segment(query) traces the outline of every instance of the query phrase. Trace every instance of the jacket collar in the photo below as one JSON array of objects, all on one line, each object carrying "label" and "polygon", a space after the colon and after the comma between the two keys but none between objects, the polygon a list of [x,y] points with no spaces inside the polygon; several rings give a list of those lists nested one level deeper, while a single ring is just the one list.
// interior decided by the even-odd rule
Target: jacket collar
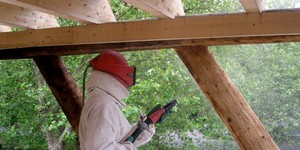
[{"label": "jacket collar", "polygon": [[87,83],[87,91],[89,91],[94,88],[99,88],[111,95],[113,97],[114,97],[115,102],[122,108],[126,106],[125,101],[124,103],[123,99],[128,97],[129,95],[129,91],[118,81],[107,73],[101,71],[93,70],[90,77],[89,81]]}]

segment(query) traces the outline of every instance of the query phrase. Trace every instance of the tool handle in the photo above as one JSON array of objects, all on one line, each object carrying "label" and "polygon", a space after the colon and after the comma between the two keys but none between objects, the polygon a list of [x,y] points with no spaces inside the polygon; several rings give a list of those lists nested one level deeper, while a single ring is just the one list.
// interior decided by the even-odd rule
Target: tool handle
[{"label": "tool handle", "polygon": [[177,101],[175,100],[173,100],[167,104],[162,108],[164,108],[166,113],[168,113],[177,103]]},{"label": "tool handle", "polygon": [[141,128],[137,128],[134,132],[130,137],[128,137],[127,141],[131,141],[130,142],[134,143],[137,138],[143,131]]},{"label": "tool handle", "polygon": [[[158,122],[164,114],[169,112],[176,104],[178,102],[175,100],[173,100],[167,104],[163,107],[162,107],[159,105],[157,106],[148,113],[147,118],[144,122],[147,126],[151,124],[154,124]],[[137,138],[137,137],[146,129],[140,126],[133,132],[133,134],[127,138],[127,141],[131,141],[133,144]]]}]

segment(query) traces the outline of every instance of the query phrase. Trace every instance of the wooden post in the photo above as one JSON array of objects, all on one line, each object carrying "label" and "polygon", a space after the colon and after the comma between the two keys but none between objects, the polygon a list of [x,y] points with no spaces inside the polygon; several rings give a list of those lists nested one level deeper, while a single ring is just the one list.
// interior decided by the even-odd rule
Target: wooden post
[{"label": "wooden post", "polygon": [[77,134],[78,134],[78,130],[80,118],[81,111],[83,107],[83,105],[82,94],[71,75],[68,71],[65,65],[59,56],[38,56],[40,57],[35,57],[34,60],[46,81],[52,92],[56,98],[60,106],[67,117],[70,123]]},{"label": "wooden post", "polygon": [[274,150],[279,149],[259,119],[245,100],[244,98],[214,57],[207,47],[202,46],[194,47],[183,47],[176,49],[177,52],[204,93],[216,111],[219,116],[227,127],[242,150]]}]

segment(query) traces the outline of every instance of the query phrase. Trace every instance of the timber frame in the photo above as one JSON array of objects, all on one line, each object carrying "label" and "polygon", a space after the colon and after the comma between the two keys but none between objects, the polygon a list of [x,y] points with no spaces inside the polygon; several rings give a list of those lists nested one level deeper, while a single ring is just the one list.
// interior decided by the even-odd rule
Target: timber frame
[{"label": "timber frame", "polygon": [[[156,17],[158,19],[124,22],[117,22],[108,0],[70,0],[66,1],[56,0],[0,0],[0,47],[0,59],[10,59],[33,58],[38,67],[72,126],[78,134],[78,128],[81,110],[83,106],[82,95],[80,90],[59,56],[95,53],[99,53],[105,50],[110,49],[121,51],[148,50],[166,48],[174,48],[220,117],[231,133],[241,149],[273,149],[279,149],[261,122],[209,50],[207,46],[242,44],[276,43],[281,42],[300,42],[300,9],[269,11],[265,11],[261,0],[239,0],[245,11],[244,13],[199,15],[193,16],[185,16],[182,0],[123,0],[123,1]],[[60,28],[55,16],[76,20],[87,25]],[[27,30],[12,33],[10,27],[20,27]]]}]

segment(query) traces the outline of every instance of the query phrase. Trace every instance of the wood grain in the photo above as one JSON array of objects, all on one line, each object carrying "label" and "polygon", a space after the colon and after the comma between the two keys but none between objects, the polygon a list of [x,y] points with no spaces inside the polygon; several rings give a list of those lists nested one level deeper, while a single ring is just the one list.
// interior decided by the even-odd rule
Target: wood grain
[{"label": "wood grain", "polygon": [[178,54],[185,64],[197,83],[208,99],[224,123],[227,127],[242,150],[275,150],[279,149],[274,141],[259,119],[245,100],[244,98],[225,72],[217,61],[207,47],[203,46],[196,46],[194,47],[185,47],[177,48],[176,50]]}]

